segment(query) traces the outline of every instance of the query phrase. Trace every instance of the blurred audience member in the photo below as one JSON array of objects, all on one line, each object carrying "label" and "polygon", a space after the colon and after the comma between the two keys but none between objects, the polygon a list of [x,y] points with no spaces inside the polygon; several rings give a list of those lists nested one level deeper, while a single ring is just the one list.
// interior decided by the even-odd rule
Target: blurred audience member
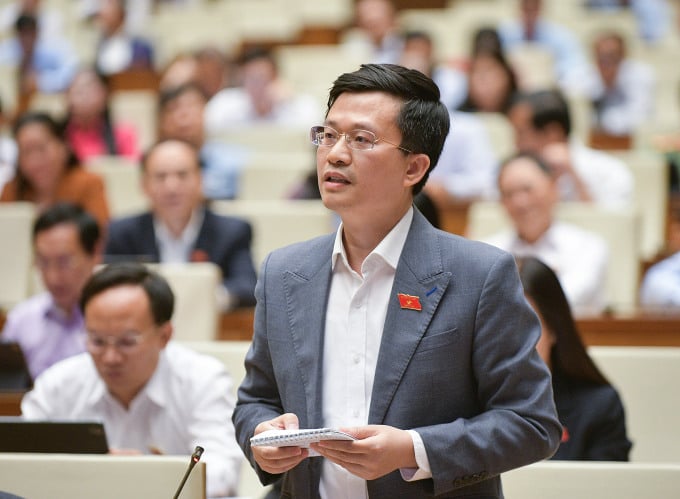
[{"label": "blurred audience member", "polygon": [[589,92],[589,96],[593,103],[593,127],[598,131],[611,135],[630,135],[653,117],[655,85],[655,75],[651,66],[627,57],[625,41],[619,33],[608,32],[599,35],[594,43],[594,52],[598,73]]},{"label": "blurred audience member", "polygon": [[640,288],[639,303],[644,307],[663,311],[676,312],[680,311],[680,198],[672,196],[669,209],[666,247],[656,263],[650,266],[643,276]]},{"label": "blurred audience member", "polygon": [[342,36],[342,44],[345,49],[355,54],[366,55],[368,58],[367,62],[376,63],[398,63],[402,53],[404,41],[398,30],[395,4],[390,0],[357,0],[354,7],[354,25]]},{"label": "blurred audience member", "polygon": [[180,86],[162,91],[159,100],[159,138],[183,140],[193,145],[199,152],[203,190],[204,196],[208,199],[229,199],[237,197],[239,176],[246,162],[247,152],[243,149],[220,140],[206,139],[204,121],[207,98],[199,84],[189,82]]},{"label": "blurred audience member", "polygon": [[618,208],[632,206],[634,185],[631,172],[622,161],[606,153],[589,148],[571,137],[571,120],[567,101],[558,90],[544,90],[519,95],[513,102],[509,110],[508,115],[514,128],[516,147],[520,152],[530,152],[541,156],[550,166],[556,176],[561,200],[593,202],[600,206]]},{"label": "blurred audience member", "polygon": [[65,40],[53,37],[49,38],[39,36],[38,23],[35,16],[28,14],[20,14],[15,23],[15,36],[5,40],[0,45],[0,64],[13,66],[17,68],[19,85],[18,92],[20,97],[29,97],[35,92],[54,93],[66,90],[77,68],[79,62],[76,54]]},{"label": "blurred audience member", "polygon": [[431,172],[424,190],[440,209],[445,209],[453,204],[495,197],[498,161],[485,126],[473,113],[453,112],[450,117],[451,130],[447,137],[439,160],[436,166]]},{"label": "blurred audience member", "polygon": [[464,98],[466,84],[464,73],[458,70],[436,61],[434,51],[433,42],[430,36],[424,31],[411,31],[404,34],[404,45],[399,64],[410,69],[415,69],[432,78],[439,88],[442,102],[451,110],[455,109]]},{"label": "blurred audience member", "polygon": [[671,9],[668,0],[586,0],[585,6],[590,9],[616,11],[624,9],[630,9],[636,19],[638,26],[638,32],[641,39],[651,44],[653,44],[663,39],[667,34],[670,27]]},{"label": "blurred audience member", "polygon": [[644,275],[641,285],[639,300],[641,305],[649,308],[675,310],[680,310],[680,251],[665,258],[651,266]]},{"label": "blurred audience member", "polygon": [[592,79],[594,71],[578,38],[566,28],[549,21],[542,17],[543,0],[517,0],[519,8],[519,19],[511,19],[501,22],[498,28],[505,52],[510,55],[513,50],[526,43],[533,43],[545,48],[552,56],[556,72],[555,77],[561,88],[569,94],[575,94],[582,95],[586,89],[585,84]]},{"label": "blurred audience member", "polygon": [[469,65],[468,73],[467,96],[458,109],[467,112],[493,112],[506,113],[513,97],[517,91],[517,84],[514,71],[501,52],[485,51],[480,51],[473,55]]},{"label": "blurred audience member", "polygon": [[195,56],[197,64],[195,80],[209,99],[216,95],[219,91],[232,85],[231,79],[233,70],[230,60],[224,52],[212,46],[207,46],[196,51]]},{"label": "blurred audience member", "polygon": [[104,253],[105,260],[140,259],[151,262],[173,263],[210,261],[220,266],[223,278],[222,286],[217,290],[219,304],[224,311],[238,306],[249,306],[255,303],[254,292],[256,277],[251,255],[252,228],[248,223],[236,218],[220,216],[204,207],[198,153],[194,146],[184,141],[170,139],[161,141],[152,146],[142,160],[143,178],[143,187],[152,207],[150,212],[112,221]]},{"label": "blurred audience member", "polygon": [[175,303],[173,292],[165,279],[141,264],[120,263],[107,266],[95,273],[83,288],[80,304],[85,323],[87,352],[59,362],[43,373],[36,381],[33,389],[22,398],[21,414],[27,420],[95,420],[103,422],[110,453],[123,455],[146,454],[188,455],[199,445],[204,447],[206,493],[209,498],[233,497],[236,493],[242,456],[236,443],[231,417],[233,410],[232,379],[222,363],[213,357],[201,354],[172,341],[173,327],[171,320]]},{"label": "blurred audience member", "polygon": [[178,87],[187,83],[194,82],[198,79],[198,63],[196,55],[192,52],[180,52],[170,59],[170,61],[161,69],[159,77],[159,90],[161,91]]},{"label": "blurred audience member", "polygon": [[18,167],[15,177],[5,185],[0,196],[0,202],[29,201],[36,203],[39,211],[43,211],[55,203],[62,201],[77,204],[95,217],[101,227],[106,227],[109,217],[109,211],[103,181],[98,175],[85,169],[81,166],[65,140],[62,127],[49,115],[39,112],[28,112],[19,117],[14,125],[14,135],[18,149]]},{"label": "blurred audience member", "polygon": [[5,184],[14,177],[16,171],[17,149],[16,144],[11,135],[7,130],[7,126],[10,121],[4,108],[2,101],[0,99],[0,193]]},{"label": "blurred audience member", "polygon": [[555,219],[555,212],[558,196],[556,181],[551,169],[540,158],[527,154],[519,154],[504,162],[498,175],[498,186],[501,201],[512,224],[512,228],[490,236],[485,241],[518,256],[534,256],[541,259],[556,272],[571,306],[579,315],[602,312],[606,305],[606,279],[609,253],[606,242],[599,235]]},{"label": "blurred audience member", "polygon": [[210,136],[234,128],[260,123],[270,123],[305,126],[320,119],[323,113],[314,97],[296,93],[279,77],[277,64],[272,53],[266,49],[257,48],[246,51],[239,61],[238,78],[240,85],[233,88],[226,88],[220,91],[211,98],[206,107],[206,131]]},{"label": "blurred audience member", "polygon": [[95,219],[76,205],[61,203],[53,206],[38,217],[33,226],[33,243],[36,265],[46,291],[35,295],[13,308],[9,313],[0,339],[4,341],[14,341],[19,344],[27,360],[30,373],[34,379],[52,364],[65,358],[85,351],[85,332],[82,315],[78,305],[83,286],[92,273],[101,251],[100,230]]},{"label": "blurred audience member", "polygon": [[107,78],[93,69],[82,69],[75,76],[67,92],[67,115],[64,122],[65,136],[69,144],[81,163],[86,163],[90,158],[103,155],[113,155],[122,156],[133,159],[138,159],[140,153],[137,147],[137,136],[135,128],[128,124],[118,123],[114,125],[109,106],[109,88]]},{"label": "blurred audience member", "polygon": [[100,32],[100,38],[97,49],[95,65],[98,71],[105,75],[109,75],[131,70],[154,70],[153,62],[154,52],[151,43],[142,37],[130,34],[126,28],[126,5],[124,0],[100,0],[95,17],[95,21]]},{"label": "blurred audience member", "polygon": [[0,33],[10,31],[15,24],[18,18],[23,14],[32,16],[37,19],[39,36],[47,39],[52,38],[58,39],[63,37],[63,23],[62,14],[57,7],[50,5],[46,5],[40,0],[17,0],[7,2],[0,10]]},{"label": "blurred audience member", "polygon": [[526,297],[540,318],[542,328],[537,350],[550,369],[557,412],[564,429],[560,446],[551,459],[557,460],[606,461],[628,461],[632,444],[627,436],[624,408],[618,393],[600,371],[590,357],[581,339],[564,292],[557,277],[551,268],[539,259],[531,257],[524,257],[517,260],[520,277]]}]

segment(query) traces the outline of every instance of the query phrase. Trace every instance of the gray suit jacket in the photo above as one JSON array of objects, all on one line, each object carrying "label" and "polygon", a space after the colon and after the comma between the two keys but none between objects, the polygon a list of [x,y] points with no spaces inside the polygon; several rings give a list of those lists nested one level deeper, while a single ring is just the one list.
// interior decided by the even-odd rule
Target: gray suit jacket
[{"label": "gray suit jacket", "polygon": [[[502,498],[499,473],[551,456],[559,444],[561,429],[554,407],[549,372],[534,349],[540,334],[538,319],[526,302],[512,256],[495,248],[434,229],[416,209],[395,276],[376,369],[368,424],[383,424],[417,431],[423,440],[434,477],[406,483],[397,471],[367,483],[370,498],[473,497],[478,498]],[[239,390],[234,420],[238,442],[266,484],[279,478],[257,468],[248,442],[258,423],[289,411],[298,415],[301,428],[322,427],[322,359],[326,305],[331,277],[331,259],[334,237],[329,235],[275,251],[264,261],[256,289],[257,301],[253,343],[246,359],[247,375]],[[321,458],[309,458],[283,476],[282,497],[311,498],[318,497]],[[422,311],[400,308],[397,293],[419,296]]]}]

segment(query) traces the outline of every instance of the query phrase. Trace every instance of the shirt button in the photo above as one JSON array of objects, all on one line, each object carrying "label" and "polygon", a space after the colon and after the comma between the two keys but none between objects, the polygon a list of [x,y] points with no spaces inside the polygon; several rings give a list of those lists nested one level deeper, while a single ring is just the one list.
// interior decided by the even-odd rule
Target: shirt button
[{"label": "shirt button", "polygon": [[358,364],[360,362],[361,358],[362,357],[358,354],[354,354],[352,359],[355,364]]}]

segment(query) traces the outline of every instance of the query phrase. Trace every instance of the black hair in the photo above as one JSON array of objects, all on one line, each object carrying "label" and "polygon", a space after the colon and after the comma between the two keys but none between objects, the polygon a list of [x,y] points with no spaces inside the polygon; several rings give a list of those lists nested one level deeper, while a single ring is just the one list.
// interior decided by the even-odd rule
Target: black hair
[{"label": "black hair", "polygon": [[[114,155],[118,154],[118,147],[116,143],[113,122],[107,96],[107,102],[101,115],[102,123],[102,136],[106,146],[106,150],[109,155]],[[95,67],[90,69],[82,69],[81,72],[91,72],[102,86],[103,85],[108,96],[111,88],[109,77],[99,70],[99,69]],[[71,119],[70,110],[63,121],[64,133],[68,134],[68,126]]]},{"label": "black hair", "polygon": [[158,326],[165,324],[171,319],[174,307],[174,295],[170,286],[164,278],[143,264],[132,262],[118,262],[109,264],[92,275],[83,288],[80,300],[80,307],[83,314],[90,300],[97,295],[109,289],[126,285],[139,286],[144,290],[148,298],[154,322]]},{"label": "black hair", "polygon": [[568,103],[564,96],[559,90],[552,89],[531,92],[517,95],[511,103],[511,107],[521,104],[526,104],[531,108],[532,114],[532,125],[535,130],[544,130],[548,125],[557,124],[563,131],[565,136],[569,136],[571,132],[572,126]]},{"label": "black hair", "polygon": [[547,176],[554,179],[554,171],[546,161],[540,156],[532,152],[522,151],[515,153],[503,160],[500,165],[498,171],[498,178],[506,166],[520,159],[527,159],[534,163]]},{"label": "black hair", "polygon": [[24,12],[19,15],[16,20],[14,24],[14,28],[16,32],[33,31],[37,31],[38,24],[37,19],[34,15]]},{"label": "black hair", "polygon": [[440,100],[440,93],[436,84],[428,77],[419,71],[392,64],[362,64],[359,70],[341,75],[335,80],[328,99],[326,116],[339,96],[345,92],[356,93],[376,91],[383,92],[399,98],[403,101],[397,120],[397,125],[402,135],[401,147],[413,152],[426,154],[430,159],[430,167],[419,183],[413,186],[413,195],[419,194],[426,182],[430,172],[436,165],[441,153],[450,125],[449,112]]},{"label": "black hair", "polygon": [[185,94],[193,92],[198,93],[207,103],[208,97],[202,87],[197,83],[193,81],[191,81],[162,90],[159,94],[158,103],[159,114],[163,112],[169,104]]},{"label": "black hair", "polygon": [[588,354],[579,334],[571,309],[558,278],[552,269],[536,257],[521,257],[516,259],[520,277],[526,296],[531,299],[536,308],[537,313],[555,336],[555,342],[551,351],[551,367],[554,377],[567,378],[600,385],[609,385],[608,381],[595,364]]},{"label": "black hair", "polygon": [[34,223],[32,235],[34,241],[40,233],[62,224],[71,224],[75,226],[78,232],[80,245],[85,252],[90,255],[94,255],[101,233],[100,227],[94,217],[80,206],[70,203],[61,202],[52,206],[38,216]]},{"label": "black hair", "polygon": [[[63,144],[67,151],[66,170],[74,169],[79,165],[79,161],[65,138],[64,128],[63,124],[58,122],[47,113],[39,111],[28,111],[19,116],[14,123],[13,128],[13,136],[16,140],[18,133],[26,126],[34,124],[38,124],[44,126],[48,131],[51,136],[57,139]],[[20,151],[18,159],[19,164],[16,172],[18,200],[23,200],[30,185],[21,171],[20,165],[21,157]]]}]

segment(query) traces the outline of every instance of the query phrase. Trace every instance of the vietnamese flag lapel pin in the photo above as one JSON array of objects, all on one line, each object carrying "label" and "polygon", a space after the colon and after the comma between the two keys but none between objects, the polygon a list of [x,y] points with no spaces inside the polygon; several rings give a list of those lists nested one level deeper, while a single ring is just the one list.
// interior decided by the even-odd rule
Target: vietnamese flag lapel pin
[{"label": "vietnamese flag lapel pin", "polygon": [[423,310],[418,296],[409,295],[401,293],[398,293],[398,298],[401,309],[406,309],[419,311]]}]

